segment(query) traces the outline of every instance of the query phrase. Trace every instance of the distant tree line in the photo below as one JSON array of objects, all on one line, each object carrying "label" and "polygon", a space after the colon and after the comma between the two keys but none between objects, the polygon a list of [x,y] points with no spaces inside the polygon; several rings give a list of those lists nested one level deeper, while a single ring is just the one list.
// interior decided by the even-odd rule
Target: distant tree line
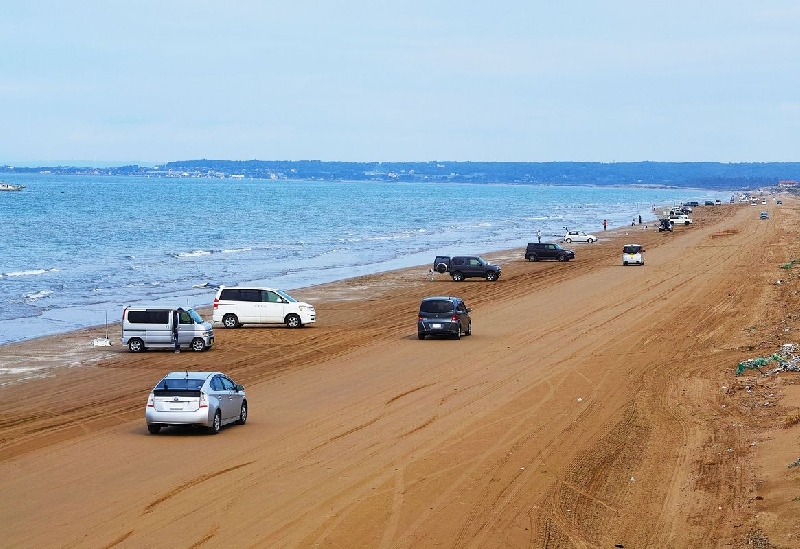
[{"label": "distant tree line", "polygon": [[782,180],[800,180],[800,162],[736,163],[694,162],[470,162],[440,161],[418,162],[331,162],[315,160],[283,161],[248,160],[244,161],[199,159],[170,162],[156,167],[132,165],[100,168],[59,166],[43,167],[0,167],[0,173],[39,173],[144,176],[176,176],[219,177],[242,176],[250,178],[308,180],[357,181],[453,182],[575,185],[580,184],[601,185],[638,185],[680,187],[694,187],[724,190],[749,189],[773,186]]}]

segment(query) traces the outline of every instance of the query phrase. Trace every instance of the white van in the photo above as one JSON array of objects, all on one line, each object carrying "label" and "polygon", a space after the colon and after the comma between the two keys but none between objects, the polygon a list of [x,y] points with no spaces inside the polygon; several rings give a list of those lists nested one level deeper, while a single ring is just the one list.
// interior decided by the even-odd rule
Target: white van
[{"label": "white van", "polygon": [[177,331],[178,342],[179,348],[186,347],[194,351],[200,352],[212,347],[214,342],[213,326],[192,309],[166,308],[127,307],[123,310],[122,321],[122,344],[127,346],[131,352],[140,352],[150,348],[175,348],[175,332]]},{"label": "white van", "polygon": [[298,328],[309,323],[314,323],[316,319],[315,308],[310,304],[298,301],[287,293],[279,289],[260,287],[229,287],[221,286],[218,290],[213,303],[213,323],[220,323],[227,328],[235,328],[245,324],[285,324],[290,328]]}]

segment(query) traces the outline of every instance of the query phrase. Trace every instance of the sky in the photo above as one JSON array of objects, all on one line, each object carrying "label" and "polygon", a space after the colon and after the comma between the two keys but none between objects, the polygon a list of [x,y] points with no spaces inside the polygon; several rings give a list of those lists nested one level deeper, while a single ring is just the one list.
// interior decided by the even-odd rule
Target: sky
[{"label": "sky", "polygon": [[800,160],[800,6],[798,0],[727,1],[675,0],[669,2],[544,0],[349,0],[345,1],[273,0],[25,0],[0,0],[0,165],[54,165],[153,164],[188,159],[365,161],[580,161],[591,162],[658,161],[775,162]]}]

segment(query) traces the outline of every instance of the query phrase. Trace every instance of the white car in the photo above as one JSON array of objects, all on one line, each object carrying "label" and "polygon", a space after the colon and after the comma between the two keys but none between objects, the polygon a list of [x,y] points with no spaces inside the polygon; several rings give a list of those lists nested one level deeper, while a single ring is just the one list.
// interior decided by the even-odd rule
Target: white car
[{"label": "white car", "polygon": [[220,286],[216,294],[213,304],[213,314],[212,319],[214,323],[220,323],[226,328],[237,328],[244,324],[284,324],[290,328],[299,328],[307,324],[314,323],[316,319],[316,314],[314,306],[304,302],[298,301],[284,291],[275,288],[253,287],[230,287]]},{"label": "white car", "polygon": [[692,220],[688,216],[684,214],[669,215],[669,220],[671,224],[688,225],[692,223]]},{"label": "white car", "polygon": [[622,259],[624,267],[625,266],[633,264],[644,265],[644,258],[643,256],[644,250],[642,246],[638,244],[626,244],[623,248],[623,254]]},{"label": "white car", "polygon": [[596,236],[586,233],[582,231],[568,231],[562,240],[567,243],[578,242],[583,242],[592,243],[598,240]]}]

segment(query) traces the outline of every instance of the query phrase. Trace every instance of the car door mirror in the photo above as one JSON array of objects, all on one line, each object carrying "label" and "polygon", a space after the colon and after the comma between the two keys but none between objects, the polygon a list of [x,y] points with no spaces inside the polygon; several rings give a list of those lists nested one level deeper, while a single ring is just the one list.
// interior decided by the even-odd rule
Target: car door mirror
[{"label": "car door mirror", "polygon": [[467,314],[468,313],[470,313],[472,309],[468,307],[466,309]]},{"label": "car door mirror", "polygon": [[244,389],[243,385],[239,384],[236,384],[235,386],[235,390],[238,392],[243,392],[244,390]]}]

